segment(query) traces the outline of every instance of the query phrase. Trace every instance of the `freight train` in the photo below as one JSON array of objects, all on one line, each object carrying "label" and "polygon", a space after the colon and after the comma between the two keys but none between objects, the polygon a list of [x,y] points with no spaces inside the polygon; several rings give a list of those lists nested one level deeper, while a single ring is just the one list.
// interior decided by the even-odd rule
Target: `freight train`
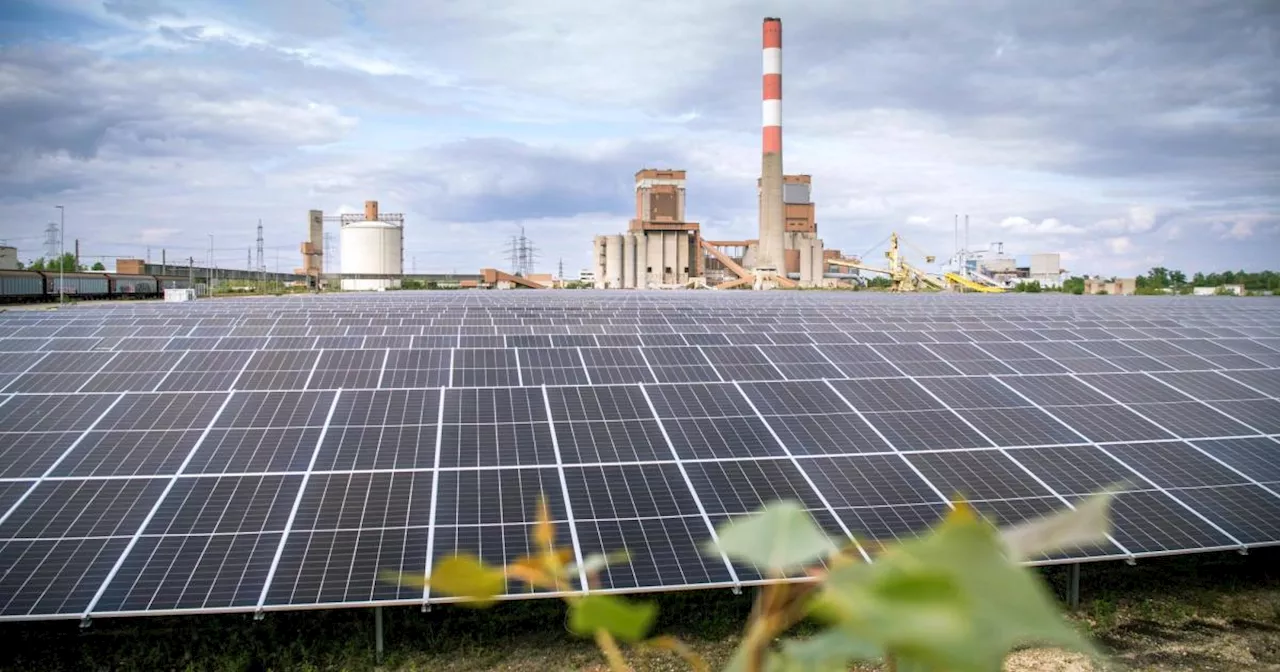
[{"label": "freight train", "polygon": [[159,298],[165,288],[191,288],[191,281],[186,277],[84,272],[59,273],[55,271],[0,270],[0,303],[57,301],[60,293],[79,300],[132,298]]}]

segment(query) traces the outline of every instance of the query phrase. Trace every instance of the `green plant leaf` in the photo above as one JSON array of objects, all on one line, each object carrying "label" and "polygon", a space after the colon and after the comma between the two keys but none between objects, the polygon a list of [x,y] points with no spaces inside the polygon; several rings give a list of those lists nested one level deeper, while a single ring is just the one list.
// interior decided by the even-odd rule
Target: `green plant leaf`
[{"label": "green plant leaf", "polygon": [[467,555],[458,555],[443,559],[434,568],[427,581],[432,589],[449,595],[468,598],[481,605],[489,603],[504,590],[506,581],[504,574],[500,569],[492,568],[485,565],[476,557]]},{"label": "green plant leaf", "polygon": [[837,629],[827,629],[806,639],[785,640],[779,652],[771,658],[766,668],[770,672],[799,672],[803,671],[824,672],[843,672],[848,669],[849,661],[865,661],[879,659],[884,654],[880,648],[845,631]]},{"label": "green plant leaf", "polygon": [[[782,573],[802,567],[835,550],[836,546],[813,521],[809,514],[796,502],[784,501],[770,504],[752,516],[722,525],[717,531],[719,542],[718,549],[733,559],[753,564],[760,568]],[[718,550],[713,543],[707,550],[714,554]]]},{"label": "green plant leaf", "polygon": [[635,642],[641,640],[646,635],[657,615],[657,605],[649,602],[631,602],[615,596],[604,594],[596,594],[587,596],[573,601],[570,606],[569,629],[576,634],[590,637],[596,630],[603,629],[625,642]]},{"label": "green plant leaf", "polygon": [[969,507],[963,504],[929,535],[896,546],[869,565],[851,565],[832,570],[819,596],[825,618],[837,617],[835,627],[895,655],[902,663],[928,669],[944,669],[956,672],[982,672],[998,669],[1007,653],[1017,645],[1035,643],[1054,645],[1094,653],[1090,644],[1061,618],[1056,602],[1036,573],[1009,560],[1005,543],[993,527],[976,517]]},{"label": "green plant leaf", "polygon": [[1001,531],[1001,536],[1011,557],[1015,561],[1037,558],[1060,550],[1106,542],[1110,527],[1110,506],[1114,496],[1112,487],[1105,491],[1089,498],[1077,505],[1074,510],[1069,509],[1033,520],[1024,522]]}]

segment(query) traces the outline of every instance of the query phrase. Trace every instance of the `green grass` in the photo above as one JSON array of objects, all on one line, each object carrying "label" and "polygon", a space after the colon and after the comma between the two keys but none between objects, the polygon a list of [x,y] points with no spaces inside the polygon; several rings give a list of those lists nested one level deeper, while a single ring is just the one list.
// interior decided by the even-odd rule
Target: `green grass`
[{"label": "green grass", "polygon": [[[5,646],[0,656],[0,669],[31,670],[305,670],[366,669],[374,668],[374,618],[371,610],[325,610],[271,613],[258,622],[249,615],[100,619],[83,631],[77,622],[12,623],[0,626]],[[1138,619],[1176,625],[1197,618],[1241,619],[1280,626],[1280,548],[1243,555],[1221,553],[1148,560],[1131,567],[1118,563],[1083,565],[1081,581],[1082,606],[1075,618],[1099,637]],[[486,610],[441,605],[424,614],[417,606],[384,609],[387,653],[383,669],[466,670],[499,669],[543,672],[599,666],[600,658],[590,642],[573,637],[564,628],[564,604],[554,600],[504,602]],[[635,597],[655,600],[660,608],[657,632],[679,636],[714,663],[726,662],[750,608],[750,594],[734,595],[725,589]],[[647,655],[636,662],[637,669],[685,669],[667,655]],[[1066,567],[1044,568],[1049,583],[1061,591],[1066,582]]]}]

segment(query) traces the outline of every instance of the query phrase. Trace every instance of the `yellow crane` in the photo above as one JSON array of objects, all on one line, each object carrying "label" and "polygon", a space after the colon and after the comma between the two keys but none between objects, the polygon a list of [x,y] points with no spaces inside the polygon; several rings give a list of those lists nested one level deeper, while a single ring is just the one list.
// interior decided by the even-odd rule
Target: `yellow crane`
[{"label": "yellow crane", "polygon": [[[868,266],[858,262],[836,259],[826,260],[831,264],[887,275],[891,282],[890,291],[900,292],[917,291],[925,288],[942,289],[946,287],[945,281],[914,266],[906,261],[900,249],[900,239],[895,231],[889,235],[889,248],[884,254],[888,261],[888,268]],[[935,257],[931,255],[923,255],[927,263],[934,263]]]}]

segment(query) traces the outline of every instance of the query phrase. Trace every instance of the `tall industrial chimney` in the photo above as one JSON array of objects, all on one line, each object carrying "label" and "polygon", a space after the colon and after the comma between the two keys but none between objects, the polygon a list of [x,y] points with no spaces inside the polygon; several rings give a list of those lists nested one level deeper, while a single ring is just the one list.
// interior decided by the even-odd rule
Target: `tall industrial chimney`
[{"label": "tall industrial chimney", "polygon": [[762,162],[759,239],[755,264],[757,270],[769,269],[779,273],[784,272],[785,222],[783,197],[782,116],[782,58],[781,51],[782,43],[781,22],[780,18],[765,18],[763,22],[763,149]]}]

